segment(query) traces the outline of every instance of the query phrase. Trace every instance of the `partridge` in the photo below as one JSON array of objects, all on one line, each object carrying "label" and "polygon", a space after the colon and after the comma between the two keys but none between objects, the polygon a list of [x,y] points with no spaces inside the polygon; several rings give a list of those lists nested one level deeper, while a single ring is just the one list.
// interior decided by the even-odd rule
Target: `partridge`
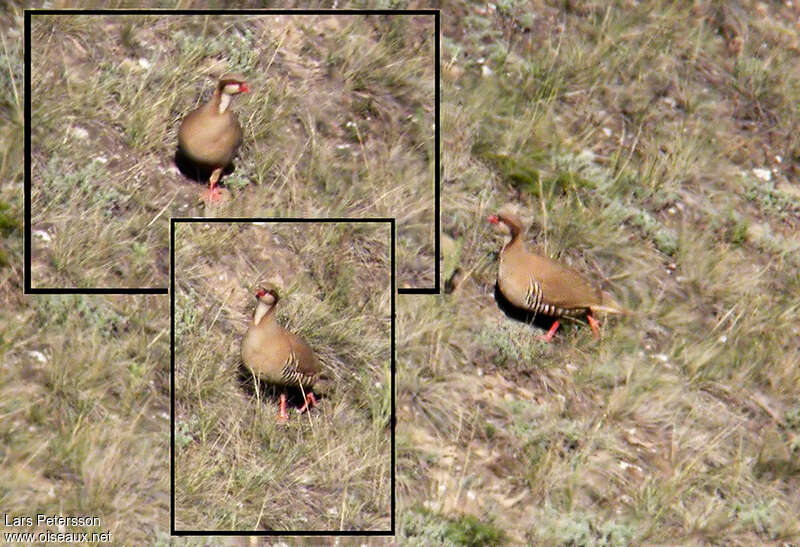
[{"label": "partridge", "polygon": [[225,74],[221,78],[212,97],[208,102],[191,112],[183,120],[178,132],[179,148],[187,158],[203,170],[210,171],[209,187],[203,194],[203,198],[212,201],[218,201],[222,196],[216,185],[225,169],[231,162],[242,140],[242,130],[236,115],[229,108],[233,95],[250,91],[242,76],[235,74]]},{"label": "partridge", "polygon": [[280,400],[279,421],[286,422],[288,418],[286,407],[286,387],[297,386],[303,390],[305,398],[303,406],[298,410],[302,413],[317,403],[310,389],[321,373],[321,365],[313,351],[301,338],[286,330],[276,321],[274,311],[280,297],[275,286],[259,287],[255,295],[258,300],[253,319],[243,340],[241,348],[241,356],[246,366],[259,378],[269,383],[284,387]]},{"label": "partridge", "polygon": [[489,216],[488,220],[510,238],[501,251],[497,281],[500,292],[512,305],[533,314],[541,314],[555,318],[553,324],[543,339],[550,341],[559,327],[559,317],[579,317],[585,315],[595,335],[599,336],[599,326],[592,313],[596,312],[615,313],[627,313],[610,296],[600,291],[577,272],[547,257],[532,253],[527,250],[521,237],[522,225],[518,217],[512,212],[502,211],[496,215]]}]

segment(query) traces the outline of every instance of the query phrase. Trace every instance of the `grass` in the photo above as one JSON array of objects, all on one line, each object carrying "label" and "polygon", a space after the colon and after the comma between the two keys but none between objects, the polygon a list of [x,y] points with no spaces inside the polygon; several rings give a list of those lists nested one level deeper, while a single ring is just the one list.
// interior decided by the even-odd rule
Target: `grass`
[{"label": "grass", "polygon": [[[488,7],[457,3],[448,7],[443,39],[444,231],[452,253],[444,258],[445,272],[460,274],[453,292],[439,300],[398,299],[398,482],[400,542],[468,544],[483,532],[455,540],[446,538],[447,523],[470,519],[505,534],[494,543],[541,544],[782,543],[799,538],[796,394],[800,384],[798,241],[797,159],[798,73],[795,8],[779,5],[651,3],[614,8],[598,3],[502,2]],[[504,316],[492,298],[500,243],[485,219],[508,201],[521,206],[527,225],[526,242],[589,275],[635,312],[631,318],[605,318],[600,341],[583,325],[570,325],[549,345],[537,339],[537,329]]]},{"label": "grass", "polygon": [[[21,297],[21,290],[3,294],[16,310],[0,319],[2,370],[0,385],[0,435],[4,439],[2,457],[3,506],[9,515],[30,516],[40,512],[49,514],[99,516],[100,527],[75,527],[68,531],[103,532],[110,530],[115,543],[150,543],[169,533],[169,484],[166,464],[169,458],[169,409],[168,392],[169,368],[168,303],[162,298],[147,296],[122,297],[56,296]],[[46,526],[26,528],[4,527],[3,532],[55,530]]]},{"label": "grass", "polygon": [[[176,224],[175,271],[176,525],[178,529],[245,530],[385,531],[390,529],[391,472],[390,291],[390,236],[388,223],[287,223]],[[314,393],[323,397],[319,405],[306,415],[291,414],[288,427],[277,423],[277,396],[266,385],[254,386],[251,375],[242,368],[239,347],[253,312],[257,285],[277,276],[286,283],[276,313],[280,323],[306,340],[329,364]]]},{"label": "grass", "polygon": [[[800,376],[797,182],[798,152],[797,12],[785,3],[653,3],[497,3],[491,6],[454,2],[442,9],[443,228],[452,243],[446,270],[463,273],[453,293],[440,296],[400,295],[397,300],[397,544],[782,544],[800,541],[797,453],[800,448]],[[0,425],[4,512],[96,513],[121,544],[208,542],[168,537],[168,387],[166,296],[22,296],[22,67],[20,11],[13,7],[3,13],[2,90],[1,248],[8,261],[0,266]],[[261,456],[260,448],[287,450],[299,441],[321,444],[303,420],[292,420],[286,436],[274,435],[274,401],[265,396],[260,405],[228,382],[242,327],[252,304],[242,292],[260,277],[266,254],[224,283],[240,297],[228,299],[208,259],[184,273],[184,287],[211,298],[194,302],[195,316],[181,320],[186,333],[212,319],[231,347],[201,338],[181,350],[187,358],[200,349],[213,358],[194,366],[195,391],[184,391],[182,405],[203,403],[215,411],[182,416],[176,434],[185,454],[216,439],[225,458],[237,446],[241,461],[260,461],[265,481],[287,471]],[[542,332],[504,316],[492,298],[499,243],[484,218],[510,200],[526,212],[526,241],[591,276],[635,314],[629,318],[602,318],[602,338],[596,342],[585,325],[570,324],[548,345],[535,338]],[[330,328],[292,305],[327,298],[310,290],[325,280],[310,269],[288,291],[282,318],[310,339]],[[248,526],[254,521],[251,466],[222,474],[249,497],[213,519]],[[73,172],[154,173],[154,164],[82,164]],[[178,85],[181,104],[168,108],[175,121],[209,85],[199,80]],[[220,477],[186,474],[182,502],[200,499]],[[175,138],[144,139],[148,120],[142,119],[136,145],[165,151]],[[243,168],[259,140],[253,137],[233,176],[258,172]],[[264,514],[281,526],[290,518],[268,503]],[[148,213],[150,222],[184,182],[179,182]],[[335,390],[349,406],[365,384],[356,382],[352,391]],[[326,421],[336,407],[329,397],[315,417]],[[210,254],[218,242],[200,237],[192,243]],[[351,147],[364,132],[343,122]],[[350,489],[344,507],[336,516],[356,514]],[[337,538],[343,543],[384,543],[380,538]],[[280,538],[286,544],[312,544],[320,538]],[[246,124],[250,103],[237,101],[236,107]],[[339,60],[331,59],[330,70],[346,75]],[[234,405],[219,415],[221,395]],[[358,101],[359,112],[370,113],[370,102]],[[375,393],[353,408],[368,409]],[[211,417],[241,428],[226,430]],[[180,203],[193,201],[196,184]]]},{"label": "grass", "polygon": [[[45,237],[33,241],[32,286],[129,287],[167,286],[168,218],[191,216],[262,217],[396,217],[398,225],[398,281],[401,286],[433,286],[433,21],[431,16],[135,16],[34,16],[32,20],[32,227]],[[245,133],[234,173],[222,178],[233,199],[220,206],[207,207],[197,200],[202,186],[182,176],[173,165],[178,127],[183,116],[208,97],[219,75],[230,70],[245,74],[252,92],[235,98],[233,104]]]}]

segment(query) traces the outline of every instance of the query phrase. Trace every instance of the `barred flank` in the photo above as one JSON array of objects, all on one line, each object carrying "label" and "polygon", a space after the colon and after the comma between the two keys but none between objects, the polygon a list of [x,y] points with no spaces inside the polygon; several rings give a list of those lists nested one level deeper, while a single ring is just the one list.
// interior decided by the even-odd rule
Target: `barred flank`
[{"label": "barred flank", "polygon": [[308,385],[314,382],[317,376],[316,374],[307,374],[299,370],[297,357],[292,351],[282,369],[282,378],[286,384],[295,385]]},{"label": "barred flank", "polygon": [[587,311],[583,308],[575,309],[569,309],[561,308],[543,301],[544,298],[540,283],[531,276],[525,296],[525,302],[528,310],[534,314],[541,314],[553,317],[558,317],[574,315],[579,315]]}]

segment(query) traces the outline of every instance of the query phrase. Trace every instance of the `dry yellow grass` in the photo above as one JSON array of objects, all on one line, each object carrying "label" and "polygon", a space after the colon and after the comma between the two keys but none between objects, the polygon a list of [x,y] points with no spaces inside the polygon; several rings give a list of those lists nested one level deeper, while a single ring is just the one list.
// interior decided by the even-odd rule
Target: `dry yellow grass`
[{"label": "dry yellow grass", "polygon": [[[443,224],[454,243],[445,264],[466,274],[456,292],[439,297],[398,296],[397,544],[688,544],[777,545],[798,543],[800,392],[798,240],[798,7],[787,3],[551,2],[485,4],[449,3],[443,12]],[[168,537],[168,334],[166,297],[25,297],[21,294],[22,130],[20,17],[3,13],[2,103],[3,184],[0,191],[4,262],[0,268],[0,426],[4,511],[22,515],[32,506],[56,513],[97,512],[122,544],[226,542],[223,538],[174,539]],[[525,238],[598,280],[638,315],[603,321],[603,338],[597,343],[584,326],[569,326],[548,346],[535,339],[536,331],[501,314],[492,297],[498,245],[483,217],[507,201],[518,201],[533,220]],[[247,315],[246,306],[231,308],[230,328]],[[315,544],[320,538],[279,538],[287,544]],[[341,544],[382,543],[381,539],[343,538]],[[268,431],[274,408],[267,401],[262,431]]]},{"label": "dry yellow grass", "polygon": [[[433,287],[433,155],[434,77],[432,16],[282,15],[33,15],[32,20],[32,199],[33,251],[32,286],[37,287],[165,287],[168,280],[168,218],[192,216],[331,218],[397,218],[398,231],[398,281],[401,286]],[[252,92],[236,97],[232,104],[243,126],[244,138],[233,172],[222,179],[231,199],[219,206],[205,206],[198,199],[202,185],[183,176],[173,163],[181,117],[208,98],[220,74],[230,71],[244,73]]]},{"label": "dry yellow grass", "polygon": [[[796,542],[800,533],[797,452],[800,375],[798,199],[798,49],[796,8],[787,5],[636,3],[613,7],[602,3],[509,3],[488,5],[450,4],[443,48],[444,232],[452,241],[444,272],[462,279],[454,293],[435,300],[398,299],[398,470],[400,537],[412,543],[613,544],[727,543],[744,545]],[[525,240],[592,277],[636,313],[630,318],[606,318],[600,342],[582,325],[568,326],[549,346],[536,337],[543,331],[508,318],[492,298],[500,246],[485,218],[507,202],[519,204],[530,220]]]},{"label": "dry yellow grass", "polygon": [[[175,509],[177,530],[389,531],[391,491],[391,236],[389,222],[175,222]],[[288,425],[277,424],[276,391],[256,383],[240,361],[240,345],[255,307],[255,288],[269,280],[278,280],[282,297],[275,312],[280,323],[303,338],[325,363],[322,380],[314,387],[320,403],[304,416],[292,412]]]}]

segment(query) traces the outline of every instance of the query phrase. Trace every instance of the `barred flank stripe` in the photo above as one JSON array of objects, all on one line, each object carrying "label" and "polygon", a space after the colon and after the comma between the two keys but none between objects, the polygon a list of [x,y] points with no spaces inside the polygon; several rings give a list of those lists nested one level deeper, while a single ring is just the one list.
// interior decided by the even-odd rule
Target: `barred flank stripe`
[{"label": "barred flank stripe", "polygon": [[544,302],[544,297],[540,283],[536,281],[533,277],[530,277],[525,296],[525,302],[529,311],[535,314],[542,314],[553,317],[559,317],[573,315],[578,315],[585,312],[585,309],[565,309]]},{"label": "barred flank stripe", "polygon": [[314,374],[309,375],[299,370],[297,358],[294,352],[292,351],[282,369],[282,378],[286,384],[291,384],[304,385],[311,384],[316,379],[316,375]]},{"label": "barred flank stripe", "polygon": [[535,313],[539,312],[542,305],[542,299],[543,297],[540,284],[532,277],[530,277],[528,286],[525,297],[525,302],[528,308]]}]

